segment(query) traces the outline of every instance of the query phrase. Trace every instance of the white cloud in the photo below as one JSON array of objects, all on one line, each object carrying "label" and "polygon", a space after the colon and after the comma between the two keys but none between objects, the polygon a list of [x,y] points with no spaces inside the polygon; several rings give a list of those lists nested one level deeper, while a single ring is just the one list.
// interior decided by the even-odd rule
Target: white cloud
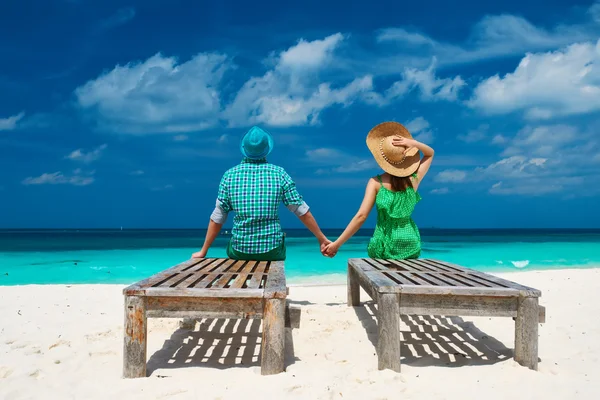
[{"label": "white cloud", "polygon": [[486,175],[492,178],[502,178],[506,179],[513,178],[526,178],[535,176],[545,169],[545,165],[548,160],[543,158],[529,158],[525,156],[514,156],[505,158],[492,164],[485,168],[479,168],[478,171],[482,172]]},{"label": "white cloud", "polygon": [[458,139],[466,143],[474,143],[479,142],[486,139],[489,128],[489,125],[485,124],[481,124],[478,128],[473,130],[469,130],[466,134],[458,135]]},{"label": "white cloud", "polygon": [[21,181],[23,185],[64,184],[68,184],[76,186],[86,186],[92,184],[95,179],[93,176],[95,172],[93,171],[85,173],[80,169],[75,169],[71,175],[65,175],[61,172],[45,173],[37,177],[29,177]]},{"label": "white cloud", "polygon": [[24,111],[19,113],[18,114],[5,118],[0,118],[0,131],[9,130],[14,130],[17,126],[17,125],[22,119],[25,115]]},{"label": "white cloud", "polygon": [[100,126],[124,133],[149,133],[162,132],[171,133],[203,130],[213,126],[217,123],[221,105],[218,87],[226,70],[231,66],[226,56],[212,53],[200,53],[187,62],[178,64],[177,59],[156,54],[143,62],[129,63],[123,66],[117,65],[114,69],[74,90],[80,107],[96,115]]},{"label": "white cloud", "polygon": [[68,159],[85,163],[90,163],[99,159],[102,155],[103,151],[108,147],[104,144],[87,153],[85,153],[82,149],[78,149],[70,153],[69,155],[65,156],[65,159]]},{"label": "white cloud", "polygon": [[433,131],[430,129],[430,123],[422,117],[418,117],[410,121],[405,124],[406,129],[412,134],[415,139],[419,141],[424,143],[429,144],[433,143],[434,139]]},{"label": "white cloud", "polygon": [[586,139],[576,127],[570,125],[559,124],[555,125],[533,126],[526,126],[517,133],[515,137],[511,139],[502,154],[504,156],[509,156],[523,154],[540,157],[544,157],[556,159],[561,156],[562,150],[565,150],[577,141]]},{"label": "white cloud", "polygon": [[508,139],[504,136],[500,134],[496,135],[495,135],[492,140],[492,144],[497,145],[502,145],[508,142]]},{"label": "white cloud", "polygon": [[321,40],[309,41],[301,40],[295,45],[275,56],[276,65],[261,77],[253,77],[246,82],[223,113],[224,118],[228,120],[230,126],[237,126],[263,123],[274,126],[314,125],[319,123],[320,112],[333,105],[347,106],[359,98],[363,93],[371,91],[373,87],[372,77],[368,76],[357,78],[344,86],[333,88],[331,83],[321,83],[315,74],[331,62],[333,52],[344,39],[343,35],[338,33]]},{"label": "white cloud", "polygon": [[445,187],[442,188],[434,189],[429,192],[432,194],[440,194],[438,195],[448,194],[449,192],[449,188]]},{"label": "white cloud", "polygon": [[574,43],[593,39],[598,37],[600,30],[596,23],[599,19],[598,2],[589,9],[589,18],[572,25],[558,25],[549,30],[534,25],[522,17],[506,14],[486,16],[474,25],[468,38],[461,44],[448,43],[436,40],[420,32],[408,30],[404,28],[390,28],[380,31],[377,39],[380,45],[385,46],[388,54],[389,62],[411,59],[415,59],[415,54],[420,55],[422,60],[435,55],[440,59],[440,65],[444,66],[476,62],[511,56],[519,56],[531,51],[545,51],[554,49]]},{"label": "white cloud", "polygon": [[379,105],[386,105],[395,100],[403,97],[413,91],[418,91],[421,100],[426,102],[443,100],[448,101],[456,101],[460,91],[466,84],[463,79],[459,76],[452,78],[438,78],[436,75],[436,67],[437,59],[433,56],[433,60],[427,68],[423,69],[405,67],[401,74],[402,79],[393,83],[382,95],[372,93],[367,97],[367,101]]},{"label": "white cloud", "polygon": [[357,172],[377,168],[377,165],[373,159],[362,159],[337,149],[327,148],[317,148],[317,149],[306,150],[306,159],[311,164],[324,167],[317,170],[317,174],[346,173]]},{"label": "white cloud", "polygon": [[180,142],[182,141],[186,141],[190,138],[186,135],[177,135],[173,137],[173,140],[176,141]]},{"label": "white cloud", "polygon": [[163,191],[170,190],[174,188],[174,186],[170,184],[165,184],[167,185],[159,186],[151,188],[152,191]]},{"label": "white cloud", "polygon": [[135,17],[136,13],[135,8],[131,7],[127,7],[118,10],[115,14],[103,20],[99,24],[99,29],[103,30],[107,30],[115,28],[126,23],[130,21]]},{"label": "white cloud", "polygon": [[551,180],[544,180],[535,178],[528,181],[518,181],[507,184],[503,181],[495,183],[489,190],[489,194],[500,195],[512,195],[535,196],[540,196],[552,193],[558,193],[563,192],[570,187],[572,188],[583,183],[583,179],[580,177],[564,177]]},{"label": "white cloud", "polygon": [[435,178],[436,182],[446,182],[456,183],[465,182],[467,175],[466,171],[449,169],[450,170],[445,170],[437,174]]},{"label": "white cloud", "polygon": [[544,53],[528,54],[521,61],[513,73],[509,73],[502,77],[495,75],[481,82],[474,90],[473,96],[467,104],[490,114],[502,114],[523,110],[527,119],[548,119],[553,117],[600,111],[600,41],[574,44],[558,51]]},{"label": "white cloud", "polygon": [[331,56],[336,47],[343,41],[344,37],[340,32],[327,37],[322,40],[316,40],[309,42],[301,38],[298,43],[287,50],[282,52],[279,57],[279,67],[300,70],[319,68],[325,63],[331,60]]},{"label": "white cloud", "polygon": [[430,144],[434,142],[434,136],[432,131],[430,130],[425,130],[418,134],[414,137],[417,141],[427,144]]},{"label": "white cloud", "polygon": [[145,174],[146,173],[142,170],[137,170],[130,172],[130,175],[135,176],[140,176]]},{"label": "white cloud", "polygon": [[318,76],[319,71],[329,66],[334,51],[345,38],[339,33],[321,40],[309,41],[301,40],[297,44],[275,56],[275,66],[260,77],[252,77],[245,83],[225,110],[222,116],[228,121],[230,126],[242,126],[254,124],[264,124],[274,126],[318,125],[321,111],[333,105],[348,106],[373,89],[372,76],[365,76],[357,78],[345,85],[335,87],[330,83],[322,83]]},{"label": "white cloud", "polygon": [[430,127],[430,123],[422,117],[418,117],[410,121],[405,124],[406,129],[413,135],[418,133]]}]

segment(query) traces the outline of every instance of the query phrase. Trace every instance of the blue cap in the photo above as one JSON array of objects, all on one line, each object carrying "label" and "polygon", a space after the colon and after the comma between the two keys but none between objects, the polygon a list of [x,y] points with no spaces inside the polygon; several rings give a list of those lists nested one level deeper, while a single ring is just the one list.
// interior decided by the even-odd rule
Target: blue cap
[{"label": "blue cap", "polygon": [[240,145],[240,150],[244,156],[250,159],[261,159],[270,154],[274,146],[272,137],[269,133],[254,125],[242,138]]}]

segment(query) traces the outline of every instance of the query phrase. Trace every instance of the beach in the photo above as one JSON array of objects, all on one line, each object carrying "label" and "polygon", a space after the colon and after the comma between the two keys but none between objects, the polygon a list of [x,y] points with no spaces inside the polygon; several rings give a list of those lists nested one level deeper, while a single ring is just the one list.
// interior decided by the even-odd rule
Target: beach
[{"label": "beach", "polygon": [[600,304],[596,297],[600,290],[600,268],[503,273],[497,275],[542,290],[541,304],[546,307],[546,323],[539,327],[539,372],[531,371],[513,362],[514,324],[511,318],[413,316],[402,318],[402,372],[378,371],[375,350],[377,328],[373,304],[363,291],[361,307],[346,306],[346,289],[344,285],[320,286],[291,286],[289,300],[302,308],[300,329],[287,329],[286,372],[272,376],[260,376],[260,322],[256,320],[202,320],[197,323],[194,331],[179,329],[178,319],[149,319],[148,378],[122,380],[123,306],[122,285],[30,285],[0,286],[0,399],[104,399],[108,398],[151,399],[235,398],[372,399],[414,398],[425,399],[504,399],[512,397],[524,399],[597,399],[600,395],[600,318]]}]

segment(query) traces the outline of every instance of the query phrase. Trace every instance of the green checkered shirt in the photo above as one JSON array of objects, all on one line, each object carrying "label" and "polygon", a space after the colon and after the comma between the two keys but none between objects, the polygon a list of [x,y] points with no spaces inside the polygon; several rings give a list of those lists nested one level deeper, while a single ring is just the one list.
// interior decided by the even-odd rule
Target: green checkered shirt
[{"label": "green checkered shirt", "polygon": [[294,182],[282,167],[267,163],[266,159],[254,160],[245,158],[242,163],[228,170],[223,176],[219,186],[217,201],[217,206],[225,215],[232,211],[236,212],[232,233],[232,247],[237,251],[250,254],[265,253],[281,245],[283,238],[283,234],[278,213],[279,206],[281,202],[298,215],[306,213],[308,208],[297,190]]}]

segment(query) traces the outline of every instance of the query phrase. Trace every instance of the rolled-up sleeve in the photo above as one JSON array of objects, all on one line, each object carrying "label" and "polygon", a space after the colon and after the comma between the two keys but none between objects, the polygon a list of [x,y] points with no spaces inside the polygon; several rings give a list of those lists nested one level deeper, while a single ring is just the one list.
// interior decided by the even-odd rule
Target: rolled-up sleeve
[{"label": "rolled-up sleeve", "polygon": [[284,171],[282,171],[282,180],[283,202],[286,207],[297,216],[301,216],[305,214],[309,211],[309,207],[298,192],[295,184],[291,177]]},{"label": "rolled-up sleeve", "polygon": [[228,184],[228,178],[226,173],[222,178],[219,187],[215,208],[211,216],[211,220],[219,224],[223,224],[227,220],[228,214],[232,209],[231,202],[229,197]]}]

